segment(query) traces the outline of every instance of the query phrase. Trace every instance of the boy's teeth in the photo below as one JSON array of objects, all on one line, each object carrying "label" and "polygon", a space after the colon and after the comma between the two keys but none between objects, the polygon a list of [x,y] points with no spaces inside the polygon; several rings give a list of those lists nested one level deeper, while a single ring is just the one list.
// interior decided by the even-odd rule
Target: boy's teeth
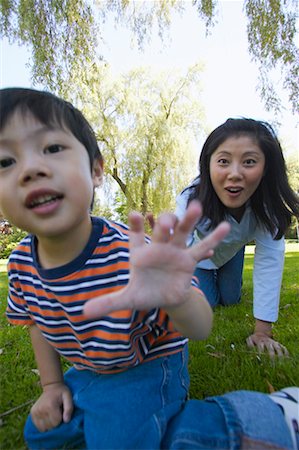
[{"label": "boy's teeth", "polygon": [[31,205],[32,207],[46,203],[56,199],[56,197],[54,196],[48,195],[44,195],[46,196],[42,196],[32,201]]}]

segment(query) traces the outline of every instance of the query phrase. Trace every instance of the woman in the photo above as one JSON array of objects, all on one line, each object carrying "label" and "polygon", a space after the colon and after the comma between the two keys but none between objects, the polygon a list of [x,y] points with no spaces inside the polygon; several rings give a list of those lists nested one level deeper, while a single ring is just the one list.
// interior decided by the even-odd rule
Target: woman
[{"label": "woman", "polygon": [[280,144],[271,126],[265,122],[242,118],[243,119],[229,119],[210,134],[203,146],[199,163],[199,176],[178,196],[176,213],[179,218],[183,216],[186,207],[192,199],[199,199],[203,207],[203,217],[196,226],[189,241],[190,245],[207,234],[224,219],[231,223],[231,232],[217,248],[212,258],[199,263],[195,272],[201,287],[212,306],[236,304],[240,301],[242,278],[244,246],[254,240],[256,245],[255,251],[253,279],[253,312],[255,319],[255,330],[247,340],[248,346],[257,348],[262,351],[267,350],[271,356],[277,354],[281,356],[287,353],[286,348],[272,338],[272,323],[277,320],[284,261],[284,235],[291,222],[292,215],[299,216],[299,201],[288,182],[285,163]]}]

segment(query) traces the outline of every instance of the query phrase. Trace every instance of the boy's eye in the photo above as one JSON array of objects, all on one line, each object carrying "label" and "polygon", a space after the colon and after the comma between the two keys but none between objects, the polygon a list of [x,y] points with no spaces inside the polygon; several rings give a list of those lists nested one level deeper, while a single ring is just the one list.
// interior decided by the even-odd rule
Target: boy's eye
[{"label": "boy's eye", "polygon": [[3,169],[8,167],[12,165],[13,163],[14,165],[15,160],[12,158],[5,158],[0,160],[0,168]]},{"label": "boy's eye", "polygon": [[45,149],[45,153],[51,153],[49,154],[61,152],[63,150],[63,146],[58,144],[54,144],[49,146]]}]

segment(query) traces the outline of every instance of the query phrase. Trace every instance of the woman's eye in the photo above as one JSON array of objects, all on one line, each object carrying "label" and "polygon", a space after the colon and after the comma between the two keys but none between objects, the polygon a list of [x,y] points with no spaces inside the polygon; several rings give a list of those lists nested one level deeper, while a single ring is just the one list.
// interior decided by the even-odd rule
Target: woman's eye
[{"label": "woman's eye", "polygon": [[63,146],[62,146],[58,144],[54,144],[49,146],[45,149],[45,153],[51,153],[49,154],[61,152],[63,150]]},{"label": "woman's eye", "polygon": [[253,159],[246,159],[248,160],[244,161],[245,165],[253,165],[257,162]]},{"label": "woman's eye", "polygon": [[221,164],[227,164],[228,162],[228,160],[224,158],[222,158],[218,160],[218,163]]},{"label": "woman's eye", "polygon": [[14,164],[15,160],[12,158],[4,158],[0,160],[0,168],[3,169],[8,167]]}]

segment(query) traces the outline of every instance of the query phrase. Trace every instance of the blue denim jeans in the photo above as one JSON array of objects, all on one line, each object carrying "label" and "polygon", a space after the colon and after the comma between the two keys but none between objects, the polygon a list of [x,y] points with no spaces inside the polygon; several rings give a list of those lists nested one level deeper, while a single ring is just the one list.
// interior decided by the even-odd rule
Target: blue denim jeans
[{"label": "blue denim jeans", "polygon": [[239,303],[241,298],[242,278],[244,259],[244,255],[245,247],[243,247],[234,257],[221,267],[219,269],[211,270],[196,268],[194,275],[198,278],[200,287],[206,296],[208,301],[212,307],[219,305],[227,306]]},{"label": "blue denim jeans", "polygon": [[291,438],[281,410],[267,395],[248,391],[241,391],[201,400],[187,400],[189,381],[187,366],[187,351],[151,361],[122,373],[111,375],[98,374],[88,371],[78,371],[73,368],[66,373],[65,380],[73,394],[75,408],[72,419],[68,424],[64,423],[49,431],[41,433],[37,430],[29,416],[25,428],[25,439],[30,449],[53,449],[66,448],[111,449],[115,450],[126,449],[222,449],[291,449]]}]

